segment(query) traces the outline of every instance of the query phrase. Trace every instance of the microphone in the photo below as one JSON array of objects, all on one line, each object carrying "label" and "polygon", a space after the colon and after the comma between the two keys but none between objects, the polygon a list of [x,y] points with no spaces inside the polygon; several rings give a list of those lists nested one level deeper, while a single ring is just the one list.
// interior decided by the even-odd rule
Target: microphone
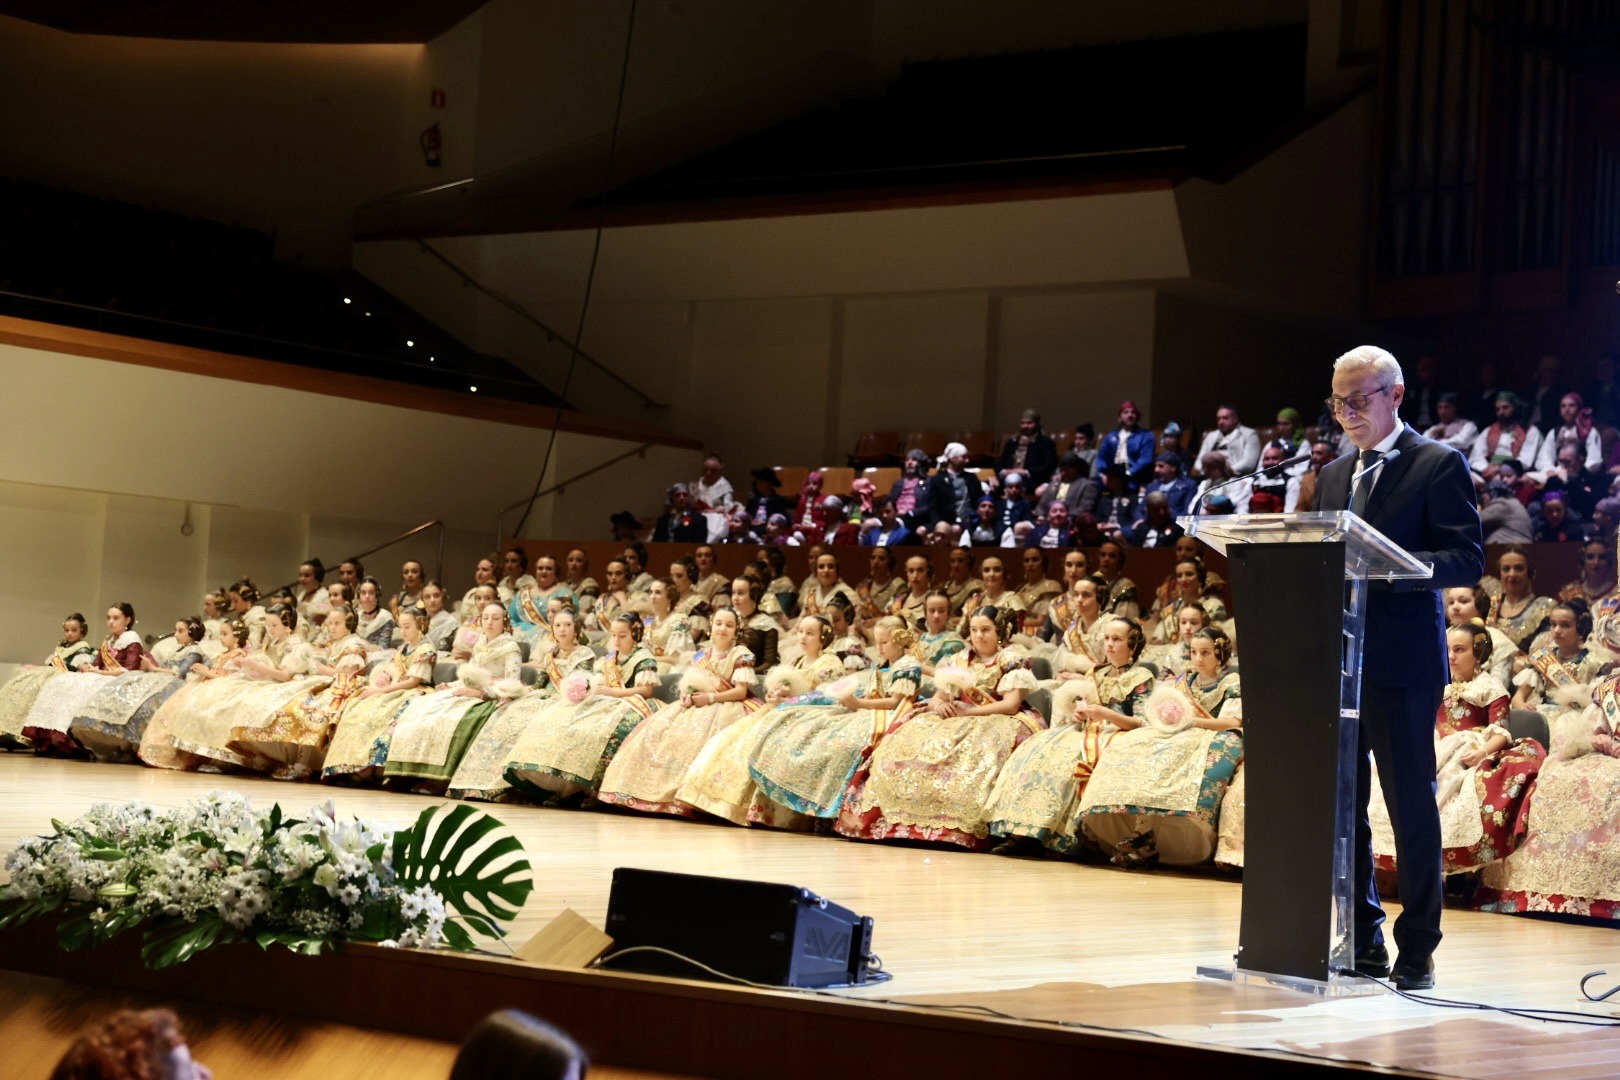
[{"label": "microphone", "polygon": [[1223,488],[1255,477],[1275,475],[1279,471],[1308,460],[1311,452],[1307,450],[1292,457],[1269,466],[1264,466],[1247,474],[1231,478],[1208,488],[1195,502],[1191,508],[1192,527],[1188,531],[1188,535],[1196,535],[1196,525],[1203,505],[1211,496]]},{"label": "microphone", "polygon": [[1403,451],[1397,449],[1391,449],[1388,453],[1379,458],[1376,462],[1354,472],[1351,479],[1351,491],[1354,492],[1361,478],[1376,471],[1399,457]]}]

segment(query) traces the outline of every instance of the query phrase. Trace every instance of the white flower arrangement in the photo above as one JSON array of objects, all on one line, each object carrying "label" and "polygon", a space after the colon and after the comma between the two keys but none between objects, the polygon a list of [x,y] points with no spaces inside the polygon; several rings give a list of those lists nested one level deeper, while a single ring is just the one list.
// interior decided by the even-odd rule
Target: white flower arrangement
[{"label": "white flower arrangement", "polygon": [[510,835],[482,843],[501,823],[467,806],[430,808],[405,831],[364,819],[338,821],[332,801],[313,807],[301,821],[284,817],[279,805],[259,812],[239,793],[215,792],[174,811],[140,803],[100,804],[72,823],[53,821],[54,834],[24,839],[5,862],[11,881],[0,889],[0,929],[55,912],[59,942],[68,951],[106,942],[124,931],[145,925],[142,956],[151,968],[172,966],[213,945],[245,940],[313,955],[344,941],[370,941],[387,946],[473,949],[473,932],[496,939],[505,933],[496,920],[513,918],[533,888],[522,846]]}]

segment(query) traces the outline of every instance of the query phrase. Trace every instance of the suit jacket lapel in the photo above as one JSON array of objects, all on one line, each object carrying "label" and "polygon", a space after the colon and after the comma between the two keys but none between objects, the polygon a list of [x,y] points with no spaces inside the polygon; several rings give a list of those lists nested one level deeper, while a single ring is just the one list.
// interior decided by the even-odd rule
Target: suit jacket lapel
[{"label": "suit jacket lapel", "polygon": [[1398,482],[1400,477],[1410,465],[1413,459],[1409,449],[1417,440],[1417,434],[1408,424],[1395,444],[1394,449],[1402,451],[1401,456],[1379,470],[1365,508],[1365,519],[1371,522],[1388,493]]},{"label": "suit jacket lapel", "polygon": [[1349,509],[1349,478],[1353,474],[1356,457],[1352,454],[1343,456],[1323,467],[1317,478],[1317,493],[1321,501],[1323,511],[1343,511]]}]

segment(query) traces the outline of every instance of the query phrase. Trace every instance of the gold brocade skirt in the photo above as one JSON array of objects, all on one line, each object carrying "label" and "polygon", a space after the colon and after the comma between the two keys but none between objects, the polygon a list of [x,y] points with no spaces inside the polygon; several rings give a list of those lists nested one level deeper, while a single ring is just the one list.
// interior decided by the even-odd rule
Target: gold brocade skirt
[{"label": "gold brocade skirt", "polygon": [[693,810],[676,797],[689,769],[712,737],[746,717],[751,710],[746,702],[723,702],[700,707],[687,707],[676,704],[663,706],[628,735],[605,773],[598,797],[603,801],[648,812],[692,816]]},{"label": "gold brocade skirt", "polygon": [[46,682],[60,672],[51,664],[22,669],[0,688],[0,736],[10,736],[19,740],[30,711]]},{"label": "gold brocade skirt", "polygon": [[357,699],[350,703],[337,723],[322,768],[323,779],[345,777],[352,781],[361,781],[379,775],[386,762],[394,723],[398,715],[412,699],[427,692],[423,687],[402,690],[394,690]]},{"label": "gold brocade skirt", "polygon": [[488,720],[464,755],[450,782],[446,795],[455,798],[497,801],[513,789],[505,774],[514,750],[525,731],[535,727],[547,727],[560,723],[575,706],[565,696],[552,692],[537,692],[525,695],[505,705]]}]

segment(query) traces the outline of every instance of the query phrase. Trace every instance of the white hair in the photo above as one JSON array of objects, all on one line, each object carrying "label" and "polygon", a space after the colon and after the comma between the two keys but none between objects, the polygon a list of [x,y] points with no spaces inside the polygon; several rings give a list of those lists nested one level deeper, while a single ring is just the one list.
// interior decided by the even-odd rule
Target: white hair
[{"label": "white hair", "polygon": [[1380,377],[1393,386],[1404,386],[1404,375],[1398,362],[1392,354],[1381,347],[1370,345],[1363,345],[1350,350],[1337,358],[1333,366],[1335,374],[1345,370],[1368,366],[1372,367]]}]

